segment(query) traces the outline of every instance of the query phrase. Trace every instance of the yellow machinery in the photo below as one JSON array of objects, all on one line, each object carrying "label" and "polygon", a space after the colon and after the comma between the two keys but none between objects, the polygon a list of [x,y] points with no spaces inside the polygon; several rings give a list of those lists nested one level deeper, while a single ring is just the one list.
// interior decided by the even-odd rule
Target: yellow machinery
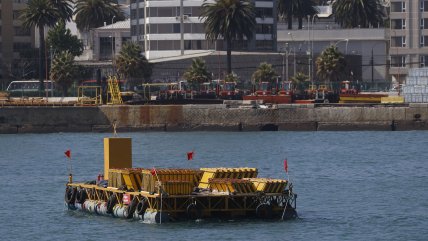
[{"label": "yellow machinery", "polygon": [[116,76],[113,76],[115,77],[110,76],[107,82],[108,82],[108,87],[107,104],[123,104],[122,98],[120,92],[119,83]]},{"label": "yellow machinery", "polygon": [[78,99],[77,103],[81,105],[98,105],[102,104],[102,100],[101,87],[99,86],[79,86],[78,89]]}]

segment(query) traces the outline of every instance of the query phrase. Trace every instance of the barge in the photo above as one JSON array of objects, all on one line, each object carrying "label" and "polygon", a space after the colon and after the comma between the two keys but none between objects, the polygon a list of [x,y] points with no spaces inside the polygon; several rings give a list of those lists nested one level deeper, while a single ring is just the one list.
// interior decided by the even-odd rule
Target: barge
[{"label": "barge", "polygon": [[266,220],[283,220],[297,217],[296,206],[297,194],[293,193],[292,184],[285,179],[259,178],[257,168],[244,167],[238,168],[202,168],[198,169],[136,168],[132,168],[132,143],[130,138],[115,138],[104,138],[104,174],[99,174],[97,180],[86,182],[73,182],[73,175],[70,173],[65,192],[65,205],[70,210],[78,210],[99,215],[109,216],[127,219],[138,219],[150,223],[163,223],[173,221],[208,219],[212,218],[223,219],[255,218]]}]

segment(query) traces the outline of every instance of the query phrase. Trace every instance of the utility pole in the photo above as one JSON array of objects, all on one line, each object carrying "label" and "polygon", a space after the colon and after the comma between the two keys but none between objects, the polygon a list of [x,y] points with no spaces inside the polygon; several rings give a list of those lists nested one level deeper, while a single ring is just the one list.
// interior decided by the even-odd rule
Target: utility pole
[{"label": "utility pole", "polygon": [[373,47],[371,50],[371,78],[372,86],[371,86],[373,89],[374,81],[374,62]]}]

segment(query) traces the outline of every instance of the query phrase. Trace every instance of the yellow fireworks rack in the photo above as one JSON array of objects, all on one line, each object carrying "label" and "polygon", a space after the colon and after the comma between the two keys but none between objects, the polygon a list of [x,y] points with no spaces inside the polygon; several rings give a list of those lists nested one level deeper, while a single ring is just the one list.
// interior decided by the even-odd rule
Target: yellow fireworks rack
[{"label": "yellow fireworks rack", "polygon": [[156,174],[152,173],[153,171],[149,169],[144,169],[141,171],[142,175],[142,182],[143,184],[141,190],[149,192],[159,192],[159,183],[157,184],[155,183],[160,182],[160,184],[168,194],[190,194],[195,186],[197,186],[201,177],[202,172],[198,170],[194,169],[156,169]]},{"label": "yellow fireworks rack", "polygon": [[237,193],[252,193],[255,191],[255,187],[253,183],[249,180],[243,179],[221,178],[213,178],[209,179],[209,185],[212,190],[217,190],[218,192]]},{"label": "yellow fireworks rack", "polygon": [[126,186],[128,190],[133,189],[131,190],[137,191],[141,189],[142,183],[142,177],[141,172],[142,168],[122,168],[120,169],[109,169],[109,173],[108,186],[118,188],[124,185],[126,185]]},{"label": "yellow fireworks rack", "polygon": [[201,180],[198,187],[201,188],[210,188],[210,179],[221,178],[237,179],[248,178],[252,178],[257,177],[258,172],[257,168],[252,168],[245,167],[241,168],[202,168],[199,170],[203,171],[202,179]]},{"label": "yellow fireworks rack", "polygon": [[256,191],[258,191],[266,193],[282,193],[285,189],[288,183],[287,180],[278,179],[264,178],[246,178],[245,180],[251,181],[254,185]]}]

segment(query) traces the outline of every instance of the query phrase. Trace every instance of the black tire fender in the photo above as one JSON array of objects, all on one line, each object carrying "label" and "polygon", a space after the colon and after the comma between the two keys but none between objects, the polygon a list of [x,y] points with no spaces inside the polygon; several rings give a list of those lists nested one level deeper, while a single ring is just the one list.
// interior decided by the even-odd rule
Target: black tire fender
[{"label": "black tire fender", "polygon": [[133,218],[135,211],[139,202],[138,203],[138,198],[135,196],[132,200],[130,204],[127,209],[127,214],[126,218],[129,219]]},{"label": "black tire fender", "polygon": [[117,202],[117,198],[115,194],[113,194],[115,193],[111,194],[108,200],[107,205],[107,213],[109,214],[113,213],[113,209]]},{"label": "black tire fender", "polygon": [[188,219],[193,220],[201,219],[202,217],[202,210],[199,206],[194,203],[190,203],[192,204],[189,204],[186,210],[187,211],[187,215]]},{"label": "black tire fender", "polygon": [[[138,204],[137,203],[136,210],[138,215],[144,215],[144,214],[148,207],[148,201],[144,196]],[[135,197],[133,200],[134,201]]]},{"label": "black tire fender", "polygon": [[66,188],[64,199],[67,204],[74,204],[75,200],[76,200],[76,196],[77,188],[68,186]]},{"label": "black tire fender", "polygon": [[256,216],[257,218],[266,219],[270,219],[274,216],[273,215],[272,205],[265,203],[261,203],[263,204],[259,204],[256,209]]},{"label": "black tire fender", "polygon": [[76,200],[78,203],[83,204],[85,201],[87,197],[87,194],[85,189],[79,189],[77,192],[76,196]]}]

